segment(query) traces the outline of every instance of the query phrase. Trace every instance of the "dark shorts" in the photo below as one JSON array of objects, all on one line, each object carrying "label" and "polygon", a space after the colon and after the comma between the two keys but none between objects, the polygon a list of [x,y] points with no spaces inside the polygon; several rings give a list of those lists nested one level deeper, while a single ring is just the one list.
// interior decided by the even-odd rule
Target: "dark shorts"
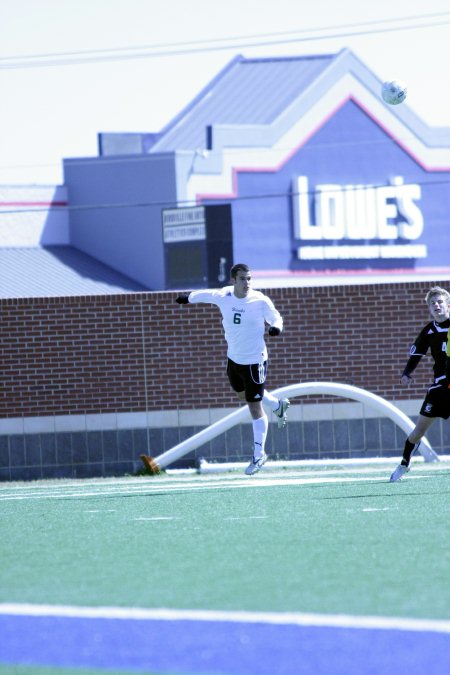
[{"label": "dark shorts", "polygon": [[227,373],[230,384],[233,390],[238,393],[245,391],[245,399],[248,403],[262,400],[264,393],[264,384],[266,379],[267,367],[267,361],[259,364],[244,365],[238,364],[228,358],[227,369]]},{"label": "dark shorts", "polygon": [[428,389],[420,411],[420,414],[426,417],[434,418],[439,417],[439,418],[448,419],[450,415],[450,389],[445,385],[435,384]]}]

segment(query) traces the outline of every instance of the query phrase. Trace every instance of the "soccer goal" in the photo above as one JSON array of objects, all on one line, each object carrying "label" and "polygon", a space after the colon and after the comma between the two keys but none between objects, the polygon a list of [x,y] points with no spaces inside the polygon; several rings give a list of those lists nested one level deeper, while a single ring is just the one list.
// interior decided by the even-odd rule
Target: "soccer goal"
[{"label": "soccer goal", "polygon": [[[290,385],[271,391],[274,395],[292,398],[309,395],[327,395],[336,396],[360,402],[366,405],[382,415],[390,419],[396,424],[408,435],[413,430],[415,425],[410,418],[397,407],[383,398],[365,390],[346,384],[327,382],[310,382]],[[141,459],[147,468],[153,473],[157,473],[188,453],[205,444],[234,426],[248,419],[249,415],[248,408],[244,406],[226,416],[199,432],[156,457],[141,454]],[[438,456],[425,437],[420,444],[419,451],[427,462],[438,461]]]}]

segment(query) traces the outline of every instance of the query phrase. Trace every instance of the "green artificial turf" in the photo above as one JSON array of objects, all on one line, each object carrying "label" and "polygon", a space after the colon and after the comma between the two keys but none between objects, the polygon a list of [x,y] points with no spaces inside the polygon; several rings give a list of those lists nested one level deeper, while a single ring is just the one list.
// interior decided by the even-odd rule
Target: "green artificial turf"
[{"label": "green artificial turf", "polygon": [[[0,675],[138,675],[142,674],[149,675],[160,675],[154,671],[136,671],[103,669],[81,668],[67,668],[46,666],[26,665],[0,665]],[[171,675],[170,671],[163,674],[166,675]]]},{"label": "green artificial turf", "polygon": [[267,485],[270,473],[257,475],[249,481],[240,476],[209,479],[194,476],[180,481],[167,476],[111,481],[23,484],[0,489],[0,539],[1,543],[0,602],[74,605],[333,613],[450,619],[450,585],[447,578],[450,565],[450,471],[417,468],[400,483],[387,483],[386,470],[367,475],[340,473],[340,482],[295,483],[306,473],[287,473],[276,485]]}]

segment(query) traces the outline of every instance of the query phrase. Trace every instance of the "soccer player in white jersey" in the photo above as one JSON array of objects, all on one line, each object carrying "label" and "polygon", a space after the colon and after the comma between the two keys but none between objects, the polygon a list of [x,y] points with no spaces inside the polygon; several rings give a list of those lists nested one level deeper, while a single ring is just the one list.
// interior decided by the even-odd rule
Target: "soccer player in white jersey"
[{"label": "soccer player in white jersey", "polygon": [[181,294],[175,299],[179,304],[210,303],[217,305],[222,313],[222,322],[228,347],[227,375],[231,386],[241,400],[246,400],[252,418],[254,445],[252,460],[244,472],[248,475],[252,475],[259,471],[266,461],[265,442],[268,429],[268,420],[263,404],[269,407],[278,418],[278,427],[284,427],[286,423],[286,414],[290,403],[288,399],[278,399],[265,390],[268,353],[264,338],[265,324],[269,324],[268,334],[272,336],[280,335],[283,328],[283,319],[271,300],[261,292],[251,288],[251,273],[247,264],[239,263],[232,267],[230,274],[231,285],[220,289],[192,291],[188,294]]},{"label": "soccer player in white jersey", "polygon": [[450,392],[446,375],[448,330],[450,326],[450,293],[438,285],[430,289],[425,298],[432,320],[423,327],[410,350],[410,356],[402,375],[401,380],[402,385],[406,386],[410,385],[412,374],[422,357],[430,350],[434,363],[433,369],[434,375],[434,381],[428,390],[423,401],[415,428],[406,439],[401,462],[391,475],[390,481],[395,482],[401,479],[410,469],[410,463],[412,455],[418,448],[423,437],[433,422],[438,418],[448,419],[450,415]]}]

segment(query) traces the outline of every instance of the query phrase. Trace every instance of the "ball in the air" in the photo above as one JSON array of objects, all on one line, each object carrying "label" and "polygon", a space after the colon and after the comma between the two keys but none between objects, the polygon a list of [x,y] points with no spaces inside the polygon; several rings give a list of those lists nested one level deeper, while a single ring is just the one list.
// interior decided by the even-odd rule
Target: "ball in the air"
[{"label": "ball in the air", "polygon": [[391,81],[387,81],[383,83],[381,92],[383,100],[390,105],[397,105],[403,102],[407,95],[407,88],[406,84],[401,81],[397,80],[393,80]]}]

